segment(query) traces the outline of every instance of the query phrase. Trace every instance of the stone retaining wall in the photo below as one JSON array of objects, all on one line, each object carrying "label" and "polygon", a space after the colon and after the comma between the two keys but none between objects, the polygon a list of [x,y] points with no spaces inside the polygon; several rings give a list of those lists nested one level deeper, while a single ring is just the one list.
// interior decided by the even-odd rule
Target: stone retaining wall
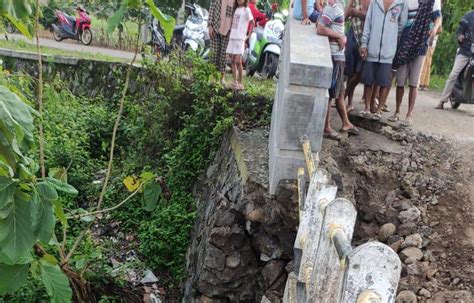
[{"label": "stone retaining wall", "polygon": [[197,218],[188,255],[187,266],[188,277],[186,282],[184,302],[269,302],[281,302],[288,273],[292,270],[293,246],[296,234],[298,215],[296,191],[294,183],[283,183],[278,190],[278,198],[270,198],[268,194],[268,155],[267,151],[268,131],[261,129],[255,129],[248,132],[242,132],[234,128],[223,138],[221,147],[203,179],[196,187],[196,196]]}]

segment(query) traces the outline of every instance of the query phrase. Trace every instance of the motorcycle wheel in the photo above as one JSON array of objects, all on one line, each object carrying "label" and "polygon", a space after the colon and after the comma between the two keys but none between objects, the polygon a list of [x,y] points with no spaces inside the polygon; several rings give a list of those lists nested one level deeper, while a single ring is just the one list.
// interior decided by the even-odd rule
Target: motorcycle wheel
[{"label": "motorcycle wheel", "polygon": [[450,102],[452,110],[453,109],[458,109],[461,104],[460,102],[456,102],[451,100]]},{"label": "motorcycle wheel", "polygon": [[277,55],[272,53],[266,53],[265,58],[264,65],[262,69],[262,78],[265,79],[271,79],[276,73],[278,67],[279,59]]},{"label": "motorcycle wheel", "polygon": [[81,41],[84,45],[89,45],[92,41],[92,32],[89,28],[85,28],[80,37]]},{"label": "motorcycle wheel", "polygon": [[60,42],[64,39],[63,38],[61,34],[59,33],[59,29],[55,30],[57,29],[53,30],[53,36],[55,41]]},{"label": "motorcycle wheel", "polygon": [[9,34],[11,34],[15,33],[16,29],[14,25],[11,22],[7,22],[6,25],[6,32]]}]

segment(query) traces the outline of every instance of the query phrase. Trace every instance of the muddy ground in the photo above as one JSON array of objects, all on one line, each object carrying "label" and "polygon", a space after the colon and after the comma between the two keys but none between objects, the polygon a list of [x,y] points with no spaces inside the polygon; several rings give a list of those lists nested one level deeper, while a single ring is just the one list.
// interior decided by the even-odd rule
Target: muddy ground
[{"label": "muddy ground", "polygon": [[[384,242],[392,247],[401,257],[403,265],[397,302],[474,302],[472,291],[474,287],[474,231],[473,214],[474,190],[474,165],[471,142],[449,141],[440,134],[431,135],[427,133],[360,118],[354,115],[350,119],[361,128],[361,136],[346,138],[340,143],[325,140],[323,144],[322,163],[329,171],[340,190],[339,195],[347,197],[356,203],[358,211],[358,220],[353,241],[355,245],[374,239]],[[341,123],[334,117],[333,125],[337,126]]]}]

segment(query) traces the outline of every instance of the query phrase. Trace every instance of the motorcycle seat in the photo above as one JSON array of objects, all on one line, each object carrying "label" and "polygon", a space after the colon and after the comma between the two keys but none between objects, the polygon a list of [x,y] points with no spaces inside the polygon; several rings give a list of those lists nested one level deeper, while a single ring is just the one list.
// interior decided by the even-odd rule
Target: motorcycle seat
[{"label": "motorcycle seat", "polygon": [[264,30],[260,28],[256,28],[258,29],[255,29],[255,31],[257,38],[258,41],[262,39],[263,37]]},{"label": "motorcycle seat", "polygon": [[69,14],[64,14],[64,17],[70,22],[72,26],[74,26],[76,21],[75,17],[68,15]]},{"label": "motorcycle seat", "polygon": [[186,25],[176,25],[174,29],[174,32],[179,32],[184,30],[185,26]]}]

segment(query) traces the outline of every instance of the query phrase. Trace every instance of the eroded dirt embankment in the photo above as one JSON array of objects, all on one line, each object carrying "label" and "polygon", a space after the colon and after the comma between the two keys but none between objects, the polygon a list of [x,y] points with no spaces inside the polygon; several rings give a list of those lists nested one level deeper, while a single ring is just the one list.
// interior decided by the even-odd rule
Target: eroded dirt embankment
[{"label": "eroded dirt embankment", "polygon": [[322,164],[329,171],[340,190],[339,195],[348,197],[352,201],[356,201],[358,212],[358,220],[354,237],[355,245],[373,239],[377,239],[389,245],[399,254],[403,264],[402,275],[399,285],[397,302],[473,302],[472,294],[474,275],[474,246],[472,205],[474,200],[473,163],[461,152],[466,152],[466,148],[447,141],[440,136],[432,136],[408,130],[397,129],[367,121],[355,121],[371,131],[363,130],[360,136],[347,138],[340,143],[325,141],[323,145]]}]

